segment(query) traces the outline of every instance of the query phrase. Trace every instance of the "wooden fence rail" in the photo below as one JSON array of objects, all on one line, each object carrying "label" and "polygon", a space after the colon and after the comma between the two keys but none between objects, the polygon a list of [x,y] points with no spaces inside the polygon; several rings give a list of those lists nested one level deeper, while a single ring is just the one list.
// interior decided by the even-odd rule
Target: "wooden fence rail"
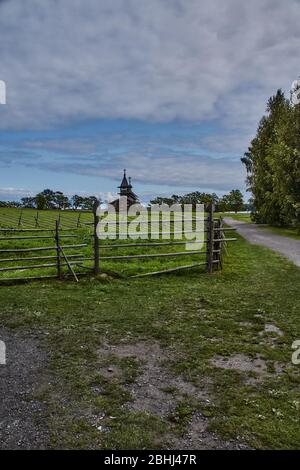
[{"label": "wooden fence rail", "polygon": [[[28,257],[12,258],[6,258],[0,259],[0,263],[16,262],[25,261],[31,261],[47,259],[56,259],[57,257],[57,255],[49,255],[47,256]],[[84,254],[70,254],[72,255],[68,255],[68,258],[84,258]]]},{"label": "wooden fence rail", "polygon": [[[42,239],[53,239],[53,236],[22,236],[18,237],[0,237],[0,241],[15,240],[23,240]],[[60,235],[60,238],[74,238],[78,237],[77,233],[76,235]]]},{"label": "wooden fence rail", "polygon": [[[55,229],[32,228],[24,228],[20,229],[14,228],[0,228],[0,232],[11,233],[11,232],[14,233],[31,232],[35,232],[33,233],[40,232],[53,232],[54,230]],[[59,230],[64,232],[74,230],[74,228],[60,228]]]},{"label": "wooden fence rail", "polygon": [[[33,247],[27,248],[7,249],[0,249],[0,253],[17,253],[26,252],[39,251],[43,251],[56,250],[56,246],[50,246],[46,247]],[[63,248],[66,249],[71,249],[75,248],[84,247],[88,244],[84,243],[82,244],[64,245]]]}]

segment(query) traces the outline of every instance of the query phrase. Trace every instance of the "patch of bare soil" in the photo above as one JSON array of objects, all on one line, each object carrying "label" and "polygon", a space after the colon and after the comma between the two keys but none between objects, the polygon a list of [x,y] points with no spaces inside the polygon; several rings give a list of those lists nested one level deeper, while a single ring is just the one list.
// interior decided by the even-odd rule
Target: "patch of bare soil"
[{"label": "patch of bare soil", "polygon": [[45,370],[48,360],[46,352],[41,346],[38,338],[30,334],[12,331],[5,328],[0,328],[0,339],[5,342],[6,348],[6,365],[0,365],[0,394],[1,398],[0,407],[0,449],[44,449],[48,447],[49,441],[48,431],[45,422],[46,410],[44,404],[37,400],[32,398],[35,392],[45,379]]},{"label": "patch of bare soil", "polygon": [[[171,351],[162,350],[158,343],[150,343],[141,342],[134,344],[121,344],[114,346],[105,346],[102,352],[108,352],[121,358],[131,357],[136,359],[140,362],[141,373],[137,378],[134,383],[127,385],[127,389],[131,393],[133,400],[128,406],[132,410],[150,413],[162,417],[166,417],[175,407],[178,400],[183,397],[190,396],[203,401],[209,397],[205,389],[200,389],[180,376],[175,376],[168,370],[164,364],[165,361],[170,359]],[[113,377],[118,373],[115,366],[111,365],[103,371],[106,378],[109,376]]]},{"label": "patch of bare soil", "polygon": [[[252,376],[246,376],[246,382],[250,383],[254,383],[262,380],[266,377],[270,375],[267,370],[267,363],[258,355],[254,358],[249,357],[244,354],[236,354],[229,357],[225,357],[217,355],[214,356],[211,362],[214,366],[230,370],[236,370],[241,372],[245,372],[252,373]],[[282,372],[282,365],[276,362],[273,365],[276,373]]]},{"label": "patch of bare soil", "polygon": [[246,372],[254,372],[257,374],[265,374],[267,371],[267,366],[264,360],[258,356],[254,359],[247,356],[243,354],[237,354],[229,357],[225,357],[217,355],[211,360],[212,364],[216,366],[221,368],[241,371]]},{"label": "patch of bare soil", "polygon": [[283,336],[284,334],[282,330],[280,328],[273,324],[267,323],[269,324],[265,324],[264,331],[267,333],[274,333],[278,335],[279,336]]},{"label": "patch of bare soil", "polygon": [[[174,375],[166,365],[166,361],[174,360],[174,351],[162,349],[158,343],[139,342],[135,344],[104,345],[99,351],[99,355],[115,355],[120,358],[132,357],[140,361],[140,374],[134,382],[126,386],[132,397],[132,401],[127,405],[130,410],[144,412],[158,416],[163,419],[167,419],[181,399],[189,397],[204,402],[212,399],[207,388],[208,383],[207,379],[199,380],[200,387],[196,386],[181,376]],[[166,437],[169,449],[237,449],[246,448],[242,443],[230,441],[223,441],[207,430],[209,420],[197,412],[193,416],[187,427],[185,435],[181,437],[177,437],[173,434]],[[106,369],[111,369],[113,378],[114,370],[112,365]]]},{"label": "patch of bare soil", "polygon": [[272,349],[276,348],[279,338],[283,337],[284,336],[284,332],[278,327],[275,325],[271,323],[266,323],[263,330],[259,333],[259,335],[262,339],[261,343],[259,344],[266,344],[272,348]]},{"label": "patch of bare soil", "polygon": [[192,419],[188,425],[186,434],[180,438],[170,438],[170,449],[191,450],[191,449],[204,450],[239,450],[250,449],[250,447],[243,443],[236,440],[224,441],[226,440],[221,439],[214,433],[208,431],[207,429],[209,422],[208,418],[204,417],[199,413],[195,413]]}]

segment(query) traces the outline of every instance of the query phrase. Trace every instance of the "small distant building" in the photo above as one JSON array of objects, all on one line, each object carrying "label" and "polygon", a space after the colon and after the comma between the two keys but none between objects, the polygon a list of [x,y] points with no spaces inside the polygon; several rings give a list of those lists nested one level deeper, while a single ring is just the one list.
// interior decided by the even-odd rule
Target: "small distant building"
[{"label": "small distant building", "polygon": [[[127,209],[134,204],[139,203],[139,199],[137,195],[133,192],[132,187],[131,180],[130,176],[127,181],[126,170],[125,168],[123,178],[119,187],[120,191],[119,193],[118,193],[120,197],[124,197],[124,195],[127,199]],[[119,198],[109,203],[114,206],[117,211],[119,211],[120,199],[121,198]]]}]

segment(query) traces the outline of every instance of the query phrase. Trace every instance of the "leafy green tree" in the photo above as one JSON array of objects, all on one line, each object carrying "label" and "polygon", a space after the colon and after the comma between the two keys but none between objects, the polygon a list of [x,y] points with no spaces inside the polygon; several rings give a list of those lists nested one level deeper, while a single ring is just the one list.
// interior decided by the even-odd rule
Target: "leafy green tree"
[{"label": "leafy green tree", "polygon": [[25,198],[21,198],[21,203],[22,207],[27,208],[36,208],[36,199],[33,197],[23,197]]},{"label": "leafy green tree", "polygon": [[57,209],[55,192],[52,190],[48,189],[44,189],[44,190],[36,195],[35,197],[36,201],[37,199],[41,201],[43,200],[43,209]]},{"label": "leafy green tree", "polygon": [[60,209],[65,209],[69,207],[71,205],[67,196],[65,196],[62,192],[58,191],[57,190],[54,194],[53,198],[53,202],[59,210]]},{"label": "leafy green tree", "polygon": [[37,194],[35,198],[35,205],[38,210],[42,210],[46,209],[46,204],[47,202],[45,196],[42,194]]},{"label": "leafy green tree", "polygon": [[240,190],[236,189],[235,190],[231,190],[229,194],[226,196],[227,204],[227,210],[236,212],[241,211],[244,209],[244,202],[243,195]]},{"label": "leafy green tree", "polygon": [[71,201],[72,207],[75,209],[81,208],[81,207],[83,203],[83,197],[76,194],[72,196]]},{"label": "leafy green tree", "polygon": [[190,204],[194,206],[197,204],[207,204],[211,202],[218,203],[218,196],[214,193],[211,194],[197,191],[189,193],[180,196],[176,195],[172,195],[171,197],[157,197],[149,202],[152,204],[160,204],[158,205],[166,204],[170,206],[174,204],[179,204],[183,205],[186,204]]},{"label": "leafy green tree", "polygon": [[229,207],[228,195],[223,195],[220,199],[219,197],[218,205],[217,203],[216,210],[219,212],[226,212],[230,210]]},{"label": "leafy green tree", "polygon": [[0,201],[0,207],[18,208],[21,207],[21,203],[18,201]]},{"label": "leafy green tree", "polygon": [[261,120],[256,135],[241,161],[246,165],[248,189],[253,193],[254,220],[275,225],[282,225],[290,223],[297,219],[300,200],[299,187],[299,171],[300,131],[299,106],[292,107],[280,89],[276,94],[269,99],[267,107],[267,113]]},{"label": "leafy green tree", "polygon": [[[93,210],[94,204],[98,201],[97,197],[93,196],[88,196],[90,197],[84,197],[82,203],[82,209],[87,210]],[[99,201],[100,203],[102,202],[100,201]]]},{"label": "leafy green tree", "polygon": [[175,196],[174,198],[174,194],[172,197],[157,197],[149,202],[152,205],[161,205],[166,204],[170,206],[176,203],[180,203],[180,198],[179,196]]}]

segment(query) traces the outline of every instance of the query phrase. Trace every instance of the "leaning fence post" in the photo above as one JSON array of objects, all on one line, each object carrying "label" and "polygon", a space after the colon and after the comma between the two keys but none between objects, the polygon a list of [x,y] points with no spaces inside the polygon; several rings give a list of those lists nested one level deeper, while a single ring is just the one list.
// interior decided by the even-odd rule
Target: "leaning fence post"
[{"label": "leaning fence post", "polygon": [[93,208],[94,224],[94,274],[97,275],[100,273],[100,260],[99,243],[99,239],[97,235],[97,226],[99,222],[99,217],[98,213],[99,201],[95,201]]},{"label": "leaning fence post", "polygon": [[59,222],[57,219],[55,222],[55,239],[56,243],[57,261],[57,277],[60,279],[62,279],[61,263],[60,256],[60,248],[59,229]]},{"label": "leaning fence post", "polygon": [[214,245],[214,204],[210,203],[208,208],[207,227],[207,264],[206,268],[208,273],[212,273],[213,269],[213,265]]}]

